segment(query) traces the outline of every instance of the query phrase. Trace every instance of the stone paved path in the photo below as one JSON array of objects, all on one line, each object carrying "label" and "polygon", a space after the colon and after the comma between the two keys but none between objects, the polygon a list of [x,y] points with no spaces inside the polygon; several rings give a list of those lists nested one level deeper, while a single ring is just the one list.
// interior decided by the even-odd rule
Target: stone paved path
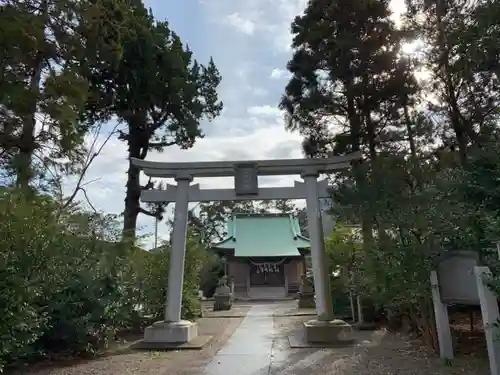
[{"label": "stone paved path", "polygon": [[250,375],[269,375],[273,366],[278,365],[286,351],[282,347],[277,350],[274,347],[276,332],[275,333],[273,314],[277,306],[270,304],[266,305],[257,305],[252,307],[245,318],[226,344],[216,355],[204,370],[203,375],[218,375],[227,374]]}]

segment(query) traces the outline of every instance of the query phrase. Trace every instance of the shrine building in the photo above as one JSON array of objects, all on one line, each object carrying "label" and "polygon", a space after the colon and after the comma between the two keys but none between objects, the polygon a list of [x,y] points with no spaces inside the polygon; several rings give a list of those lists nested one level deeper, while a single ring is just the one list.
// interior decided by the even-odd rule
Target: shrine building
[{"label": "shrine building", "polygon": [[306,258],[309,258],[310,248],[310,240],[302,235],[298,220],[293,214],[234,214],[227,223],[227,238],[211,247],[226,259],[226,272],[230,281],[234,283],[234,293],[236,298],[278,298],[292,296],[297,293],[306,267]]}]

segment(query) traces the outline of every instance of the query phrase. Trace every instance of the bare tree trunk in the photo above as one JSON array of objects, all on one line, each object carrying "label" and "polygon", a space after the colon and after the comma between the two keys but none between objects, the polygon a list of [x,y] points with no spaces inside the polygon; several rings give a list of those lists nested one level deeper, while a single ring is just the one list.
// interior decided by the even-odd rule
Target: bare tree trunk
[{"label": "bare tree trunk", "polygon": [[358,293],[356,298],[358,315],[358,324],[360,324],[364,323],[363,309],[362,306],[362,298],[361,294]]},{"label": "bare tree trunk", "polygon": [[123,237],[135,238],[136,233],[137,219],[140,209],[140,198],[141,190],[139,178],[140,178],[140,173],[139,169],[130,163],[127,175],[126,193],[125,202],[123,233]]},{"label": "bare tree trunk", "polygon": [[423,190],[422,171],[421,173],[420,162],[417,153],[417,149],[412,121],[409,114],[407,101],[405,97],[403,105],[404,113],[409,144],[414,173],[413,173],[415,178],[416,184],[419,190],[421,191]]},{"label": "bare tree trunk", "polygon": [[[44,52],[39,50],[33,63],[33,68],[29,85],[30,91],[26,98],[26,111],[22,117],[23,121],[22,131],[19,140],[19,153],[15,168],[17,173],[16,182],[16,186],[23,189],[28,189],[30,181],[33,177],[32,162],[33,154],[36,148],[36,143],[34,138],[36,127],[36,118],[40,89],[41,79],[44,66]],[[43,18],[48,19],[48,5],[47,0],[43,0],[40,6],[40,11]],[[40,41],[41,49],[45,41]]]},{"label": "bare tree trunk", "polygon": [[450,49],[448,44],[445,26],[443,18],[446,16],[446,5],[444,0],[437,0],[436,5],[436,19],[438,32],[437,36],[441,54],[439,62],[444,81],[446,100],[449,108],[448,112],[450,116],[451,124],[455,132],[456,137],[459,150],[460,162],[465,163],[468,151],[468,140],[476,138],[474,132],[470,125],[465,123],[465,120],[461,114],[458,102],[456,88],[452,78],[452,70],[450,66]]},{"label": "bare tree trunk", "polygon": [[433,310],[431,306],[431,302],[426,298],[422,298],[417,306],[417,311],[413,311],[412,315],[412,319],[421,335],[425,343],[431,347],[435,352],[439,352],[439,345],[436,326],[434,314]]},{"label": "bare tree trunk", "polygon": [[[140,170],[129,161],[129,168],[127,174],[126,192],[125,203],[123,232],[123,238],[126,238],[134,240],[136,235],[137,219],[138,216],[141,211],[140,202],[141,191],[140,178]],[[148,143],[144,144],[144,134],[133,130],[141,128],[135,124],[129,127],[128,146],[128,156],[136,158],[143,159],[146,157],[148,149]],[[146,121],[141,114],[136,114],[129,119],[130,122],[143,123]]]},{"label": "bare tree trunk", "polygon": [[356,321],[356,311],[355,307],[354,296],[351,290],[349,293],[349,295],[351,310],[352,320],[354,324]]}]

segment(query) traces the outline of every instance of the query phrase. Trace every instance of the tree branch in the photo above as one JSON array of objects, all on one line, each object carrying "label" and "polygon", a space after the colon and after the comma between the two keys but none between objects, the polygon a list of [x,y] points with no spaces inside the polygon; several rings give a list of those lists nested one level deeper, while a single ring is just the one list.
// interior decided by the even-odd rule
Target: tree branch
[{"label": "tree branch", "polygon": [[[82,188],[83,180],[88,170],[97,156],[99,156],[107,143],[110,139],[116,132],[118,125],[117,123],[111,132],[107,136],[103,143],[96,151],[94,151],[99,137],[100,132],[102,125],[97,129],[96,134],[89,149],[88,153],[81,172],[79,177],[75,188],[73,192],[62,206],[58,212],[57,217],[59,217],[66,208],[73,202],[77,195],[79,191],[83,191],[85,196],[88,202],[88,198],[84,189]],[[94,210],[95,212],[95,208],[90,204]]]},{"label": "tree branch", "polygon": [[97,178],[87,181],[86,182],[81,184],[80,186],[81,188],[91,184],[92,183],[96,182],[102,179],[100,176],[99,178]]},{"label": "tree branch", "polygon": [[151,211],[147,210],[142,207],[139,208],[139,213],[145,214],[145,215],[149,216],[154,217],[159,220],[163,220],[163,215],[162,215],[158,212]]},{"label": "tree branch", "polygon": [[56,184],[60,194],[62,195],[62,188],[59,177],[51,168],[48,164],[44,159],[44,158],[39,155],[35,152],[34,151],[33,156],[36,159],[47,169],[45,170],[49,172],[53,179],[55,184]]},{"label": "tree branch", "polygon": [[86,200],[86,201],[95,213],[98,214],[98,212],[91,202],[90,201],[90,200],[85,189],[84,188],[80,186],[79,189],[83,193]]},{"label": "tree branch", "polygon": [[[160,111],[159,110],[160,114],[155,109],[154,106],[150,109],[151,117],[153,121],[150,128],[151,130],[151,135],[169,119],[170,113],[164,108],[163,107]],[[162,113],[164,114],[162,116],[161,113]]]},{"label": "tree branch", "polygon": [[192,224],[194,224],[197,228],[202,229],[206,228],[205,227],[202,222],[198,217],[196,217],[192,211],[193,210],[189,210],[188,213],[188,220],[190,220]]},{"label": "tree branch", "polygon": [[154,183],[150,177],[148,181],[146,184],[147,185],[141,186],[141,190],[146,190],[153,189],[154,187]]},{"label": "tree branch", "polygon": [[176,142],[174,141],[170,141],[168,142],[150,142],[149,145],[150,148],[160,148],[172,146],[176,144]]}]

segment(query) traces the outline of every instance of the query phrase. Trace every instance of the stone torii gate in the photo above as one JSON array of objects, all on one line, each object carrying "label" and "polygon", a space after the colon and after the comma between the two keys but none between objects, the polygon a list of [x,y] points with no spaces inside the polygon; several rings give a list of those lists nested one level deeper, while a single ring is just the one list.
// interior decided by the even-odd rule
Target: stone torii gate
[{"label": "stone torii gate", "polygon": [[[352,153],[348,155],[317,159],[294,159],[272,160],[163,163],[131,158],[131,163],[142,170],[148,177],[167,178],[174,178],[178,185],[168,185],[166,190],[143,190],[140,199],[144,202],[175,202],[175,206],[168,280],[165,319],[146,328],[144,335],[144,344],[151,348],[162,348],[181,343],[187,343],[197,336],[197,326],[195,322],[181,320],[181,307],[187,232],[189,202],[210,201],[298,199],[306,199],[314,283],[316,298],[317,319],[305,323],[306,337],[309,341],[322,342],[336,341],[339,331],[348,325],[344,322],[334,320],[327,261],[325,257],[322,222],[319,198],[326,198],[330,196],[327,180],[318,181],[319,175],[349,168],[352,161],[361,158],[361,153]],[[295,182],[293,187],[258,188],[258,175],[262,176],[283,175],[300,175],[305,182]],[[199,185],[190,185],[194,177],[230,177],[235,177],[235,189],[200,189]]]}]

